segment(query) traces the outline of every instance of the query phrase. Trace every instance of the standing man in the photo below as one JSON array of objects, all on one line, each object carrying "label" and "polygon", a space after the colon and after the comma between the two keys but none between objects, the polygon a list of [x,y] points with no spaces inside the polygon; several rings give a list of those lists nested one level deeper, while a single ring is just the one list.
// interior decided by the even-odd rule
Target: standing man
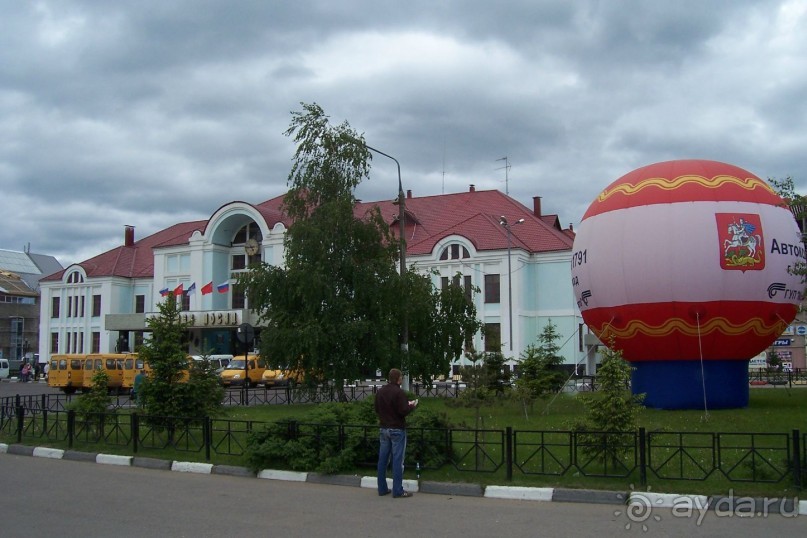
[{"label": "standing man", "polygon": [[388,382],[376,393],[374,405],[380,424],[380,440],[379,457],[377,470],[378,490],[379,495],[383,496],[390,493],[386,480],[386,469],[391,457],[393,478],[392,482],[393,486],[392,493],[394,498],[407,498],[413,495],[409,492],[403,490],[403,465],[406,446],[406,422],[405,417],[418,405],[418,400],[408,401],[406,394],[400,386],[403,378],[402,371],[394,368],[389,371]]}]

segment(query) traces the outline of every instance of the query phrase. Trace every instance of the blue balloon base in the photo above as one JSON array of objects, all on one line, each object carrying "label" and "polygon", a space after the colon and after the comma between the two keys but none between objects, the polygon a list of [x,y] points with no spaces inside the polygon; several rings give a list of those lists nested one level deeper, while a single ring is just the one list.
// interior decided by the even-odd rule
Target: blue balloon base
[{"label": "blue balloon base", "polygon": [[632,363],[632,394],[646,393],[643,405],[650,408],[665,409],[726,409],[747,407],[749,400],[748,360],[710,360],[701,362],[697,360],[682,361],[645,361]]}]

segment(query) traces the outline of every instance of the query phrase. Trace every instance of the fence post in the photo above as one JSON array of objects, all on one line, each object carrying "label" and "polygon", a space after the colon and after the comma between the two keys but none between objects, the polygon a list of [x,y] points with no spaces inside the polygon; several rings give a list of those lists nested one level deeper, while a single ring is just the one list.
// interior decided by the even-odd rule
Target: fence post
[{"label": "fence post", "polygon": [[73,410],[69,410],[67,413],[67,422],[68,444],[68,448],[72,449],[74,444],[75,428],[75,424],[76,412]]},{"label": "fence post", "polygon": [[508,482],[513,480],[513,451],[514,447],[513,438],[513,430],[511,426],[507,426],[505,433],[505,449],[506,479]]},{"label": "fence post", "polygon": [[137,412],[131,413],[131,420],[130,424],[131,430],[132,448],[135,455],[138,451],[139,437],[139,416]]},{"label": "fence post", "polygon": [[206,461],[210,461],[211,457],[212,433],[212,419],[207,416],[203,418],[203,433],[205,448],[205,455]]},{"label": "fence post", "polygon": [[793,439],[793,473],[794,485],[797,489],[801,489],[802,484],[801,481],[801,459],[800,432],[798,429],[794,429],[792,433]]},{"label": "fence post", "polygon": [[646,429],[643,427],[639,427],[639,456],[640,478],[640,483],[643,487],[647,485],[647,440]]},{"label": "fence post", "polygon": [[24,426],[24,415],[25,413],[24,408],[21,404],[16,407],[17,419],[17,443],[21,443],[22,439],[22,435]]}]

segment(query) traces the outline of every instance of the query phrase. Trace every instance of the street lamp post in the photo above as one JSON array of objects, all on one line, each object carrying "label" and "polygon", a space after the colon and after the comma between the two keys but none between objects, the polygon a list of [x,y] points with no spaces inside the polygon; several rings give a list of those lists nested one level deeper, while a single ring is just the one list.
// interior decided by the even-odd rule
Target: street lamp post
[{"label": "street lamp post", "polygon": [[[512,297],[512,278],[511,255],[511,235],[512,233],[511,226],[505,216],[500,216],[500,224],[505,228],[507,237],[508,274],[508,303],[509,315],[508,319],[509,331],[509,346],[511,352],[513,349],[513,320]],[[524,223],[524,219],[522,218],[515,222],[512,226]]]},{"label": "street lamp post", "polygon": [[[386,157],[392,160],[396,163],[398,176],[398,186],[399,226],[400,258],[400,275],[403,282],[407,270],[406,261],[405,222],[405,196],[402,184],[400,163],[397,159],[386,153],[368,145],[360,140],[352,139],[355,143],[364,147],[371,151]],[[405,390],[409,390],[408,355],[408,318],[404,295],[401,299],[402,317],[401,340],[401,349],[403,356],[402,363],[402,369],[404,373],[402,387]]]}]

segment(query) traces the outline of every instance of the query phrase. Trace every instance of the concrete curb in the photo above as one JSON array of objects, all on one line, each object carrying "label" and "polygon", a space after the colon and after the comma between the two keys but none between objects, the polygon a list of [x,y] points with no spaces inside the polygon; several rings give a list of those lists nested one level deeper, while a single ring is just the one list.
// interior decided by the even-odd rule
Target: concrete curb
[{"label": "concrete curb", "polygon": [[286,481],[307,482],[307,473],[277,470],[261,470],[257,475],[258,478],[263,479],[282,480]]},{"label": "concrete curb", "polygon": [[133,457],[131,465],[135,467],[159,470],[163,470],[170,471],[172,466],[173,461],[144,457]]},{"label": "concrete curb", "polygon": [[211,474],[215,474],[232,476],[247,477],[256,477],[256,473],[246,467],[226,465],[214,465],[211,470]]},{"label": "concrete curb", "polygon": [[183,462],[173,461],[170,471],[205,474],[211,474],[213,464],[193,462]]},{"label": "concrete curb", "polygon": [[[628,492],[508,486],[482,486],[478,484],[404,480],[404,487],[407,491],[433,494],[547,502],[568,502],[592,504],[643,505],[652,508],[680,508],[685,505],[700,512],[704,509],[740,515],[750,513],[782,514],[788,517],[807,515],[807,501],[794,498],[765,499],[746,497],[693,495],[647,492]],[[266,469],[256,473],[245,467],[194,462],[181,462],[151,458],[91,453],[25,445],[0,443],[0,454],[7,454],[98,463],[111,465],[132,466],[150,469],[268,479],[378,489],[376,476],[332,475]],[[391,477],[386,480],[391,489]]]},{"label": "concrete curb", "polygon": [[97,459],[98,453],[93,453],[70,450],[65,450],[62,459],[75,461],[79,461],[90,462],[95,463]]},{"label": "concrete curb", "polygon": [[484,497],[489,498],[540,501],[552,501],[553,492],[553,488],[521,487],[495,486],[487,486],[485,489]]},{"label": "concrete curb", "polygon": [[101,464],[113,465],[126,466],[130,466],[132,458],[131,456],[126,456],[106,454],[98,454],[96,457],[96,463]]},{"label": "concrete curb", "polygon": [[420,492],[430,494],[436,494],[454,496],[461,496],[484,497],[484,491],[481,485],[469,483],[450,483],[444,482],[422,481],[419,488]]},{"label": "concrete curb", "polygon": [[32,456],[37,457],[49,458],[54,459],[62,459],[64,455],[64,450],[52,448],[44,447],[35,447]]},{"label": "concrete curb", "polygon": [[361,487],[361,477],[348,475],[327,475],[315,473],[309,473],[305,482],[312,483],[357,487]]},{"label": "concrete curb", "polygon": [[[363,476],[361,479],[360,487],[364,488],[377,490],[377,476]],[[419,481],[403,479],[403,490],[411,492],[419,492]],[[391,491],[392,488],[392,478],[386,478],[387,486]]]},{"label": "concrete curb", "polygon": [[628,497],[628,493],[624,492],[601,490],[580,490],[561,488],[555,488],[552,497],[552,501],[557,502],[570,502],[594,504],[603,504],[624,505],[625,501]]}]

